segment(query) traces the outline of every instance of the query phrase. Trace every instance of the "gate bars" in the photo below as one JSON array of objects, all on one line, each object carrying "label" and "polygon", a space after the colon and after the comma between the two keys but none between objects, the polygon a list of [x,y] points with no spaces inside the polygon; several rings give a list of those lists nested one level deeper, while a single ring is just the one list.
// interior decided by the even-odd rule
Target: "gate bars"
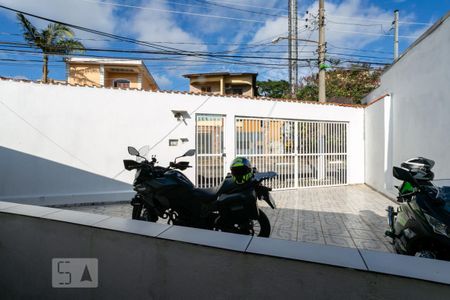
[{"label": "gate bars", "polygon": [[302,187],[308,187],[331,186],[347,184],[347,123],[341,122],[309,121],[300,121],[239,117],[236,121],[236,155],[249,158],[254,166],[260,171],[274,171],[278,173],[278,177],[272,180],[270,184],[274,189],[284,189]]},{"label": "gate bars", "polygon": [[[243,156],[248,158],[259,171],[274,171],[278,173],[278,177],[272,179],[269,185],[275,189],[281,189],[343,185],[347,184],[347,122],[315,121],[304,121],[243,117],[235,117],[235,144],[236,156]],[[219,185],[225,175],[224,128],[225,117],[221,115],[203,115],[197,115],[196,138],[197,160],[196,166],[197,186],[204,188]]]},{"label": "gate bars", "polygon": [[219,185],[222,181],[224,177],[224,165],[225,161],[224,150],[224,125],[225,117],[221,115],[197,115],[196,122],[196,141],[197,159],[196,166],[197,186],[203,188],[211,187]]}]

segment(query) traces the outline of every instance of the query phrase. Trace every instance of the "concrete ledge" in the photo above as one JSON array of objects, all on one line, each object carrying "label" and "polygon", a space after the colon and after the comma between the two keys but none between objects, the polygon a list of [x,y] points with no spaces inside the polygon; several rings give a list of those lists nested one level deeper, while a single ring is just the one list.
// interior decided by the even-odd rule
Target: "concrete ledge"
[{"label": "concrete ledge", "polygon": [[111,218],[110,216],[93,214],[75,211],[53,209],[56,210],[41,217],[46,219],[59,221],[81,225],[93,225],[107,219]]},{"label": "concrete ledge", "polygon": [[195,229],[186,227],[176,226],[172,226],[172,227],[157,237],[160,238],[176,241],[186,242],[188,243],[231,250],[245,252],[253,237],[249,236],[239,235],[230,233],[210,231],[210,230]]},{"label": "concrete ledge", "polygon": [[[338,298],[359,299],[363,298],[392,299],[450,298],[450,263],[441,261],[377,252],[272,239],[268,239],[138,221],[63,210],[0,202],[0,286],[6,297],[28,297],[35,296],[43,298],[65,297],[74,298],[138,297],[151,298],[197,298],[201,299],[246,297],[251,298],[296,298],[300,297],[321,299]],[[51,289],[51,260],[55,257],[98,257],[100,285],[98,289],[64,292],[59,289]]]},{"label": "concrete ledge", "polygon": [[17,203],[44,206],[55,206],[62,207],[67,206],[92,204],[121,202],[122,201],[129,201],[136,194],[132,191],[113,191],[111,192],[97,193],[75,194],[63,194],[40,196],[4,196],[0,197],[0,201],[4,201]]},{"label": "concrete ledge", "polygon": [[127,219],[116,217],[111,217],[96,223],[95,222],[95,227],[124,232],[142,235],[151,237],[155,237],[159,235],[168,229],[172,227],[172,225],[163,224],[155,223],[151,223],[152,226],[142,226],[142,221],[133,220],[131,219]]},{"label": "concrete ledge", "polygon": [[378,252],[366,250],[360,250],[361,255],[370,271],[419,279],[442,283],[450,285],[450,262],[416,257],[412,256],[400,255],[390,253]]},{"label": "concrete ledge", "polygon": [[266,255],[291,259],[331,265],[336,266],[356,269],[361,270],[368,270],[358,250],[357,249],[323,245],[311,243],[299,242],[276,239],[269,239],[254,237],[251,242],[246,252],[250,253]]}]

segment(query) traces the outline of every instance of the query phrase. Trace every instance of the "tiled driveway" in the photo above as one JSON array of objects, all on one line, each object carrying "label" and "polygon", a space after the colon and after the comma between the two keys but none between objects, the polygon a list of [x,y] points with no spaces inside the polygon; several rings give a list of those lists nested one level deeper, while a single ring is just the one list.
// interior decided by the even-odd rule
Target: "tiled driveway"
[{"label": "tiled driveway", "polygon": [[364,185],[350,186],[323,188],[314,188],[276,192],[277,210],[266,210],[273,225],[272,238],[276,238],[318,243],[347,247],[375,250],[387,252],[393,252],[393,248],[389,243],[389,239],[383,235],[387,228],[386,213],[385,209],[390,205],[395,205],[393,202]]},{"label": "tiled driveway", "polygon": [[[281,191],[274,192],[273,195],[278,206],[275,211],[264,205],[263,209],[267,214],[272,225],[272,231],[271,238],[275,238],[325,244],[390,252],[394,252],[383,232],[387,229],[385,208],[389,205],[393,205],[393,202],[364,185],[323,188],[315,188]],[[127,218],[131,217],[131,204],[111,204],[105,205],[71,207],[66,209],[76,210]]]}]

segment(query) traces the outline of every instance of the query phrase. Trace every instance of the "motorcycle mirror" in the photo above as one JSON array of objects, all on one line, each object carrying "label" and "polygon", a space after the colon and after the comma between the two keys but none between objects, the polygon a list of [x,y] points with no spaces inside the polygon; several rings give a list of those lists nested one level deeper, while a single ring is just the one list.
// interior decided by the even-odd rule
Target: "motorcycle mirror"
[{"label": "motorcycle mirror", "polygon": [[128,153],[131,155],[135,156],[139,156],[139,154],[138,149],[137,151],[134,147],[128,146]]},{"label": "motorcycle mirror", "polygon": [[413,177],[407,169],[399,167],[393,167],[393,176],[397,179],[402,181],[406,181],[410,183],[415,187],[418,187],[419,185],[415,178]]},{"label": "motorcycle mirror", "polygon": [[144,156],[143,157],[147,156],[147,154],[148,154],[150,150],[150,146],[148,145],[146,145],[142,147],[138,150],[140,156]]},{"label": "motorcycle mirror", "polygon": [[196,151],[195,149],[191,149],[187,151],[182,157],[194,156],[196,152]]}]

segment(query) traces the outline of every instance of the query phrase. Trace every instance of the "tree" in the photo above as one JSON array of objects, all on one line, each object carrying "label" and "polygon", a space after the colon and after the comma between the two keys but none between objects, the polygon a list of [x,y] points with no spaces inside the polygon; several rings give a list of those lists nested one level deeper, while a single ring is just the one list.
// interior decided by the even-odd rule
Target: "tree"
[{"label": "tree", "polygon": [[289,88],[289,84],[287,81],[283,80],[275,81],[269,80],[267,81],[258,81],[257,83],[258,95],[267,97],[278,98],[283,98],[287,96],[285,95],[288,95]]},{"label": "tree", "polygon": [[18,12],[17,17],[22,27],[23,32],[23,36],[30,46],[40,49],[43,54],[43,72],[42,79],[44,83],[48,83],[48,56],[54,54],[64,54],[66,55],[76,51],[83,51],[84,47],[82,43],[74,39],[74,32],[67,26],[57,23],[52,23],[48,24],[47,28],[43,29],[40,31],[22,14]]},{"label": "tree", "polygon": [[[344,69],[333,67],[326,74],[326,94],[328,101],[339,100],[347,100],[354,103],[359,103],[363,97],[378,86],[380,77],[383,69],[372,69],[369,65],[361,64],[356,64]],[[303,86],[298,89],[297,98],[303,100],[318,101],[318,79],[317,74],[314,74],[305,78]]]}]

